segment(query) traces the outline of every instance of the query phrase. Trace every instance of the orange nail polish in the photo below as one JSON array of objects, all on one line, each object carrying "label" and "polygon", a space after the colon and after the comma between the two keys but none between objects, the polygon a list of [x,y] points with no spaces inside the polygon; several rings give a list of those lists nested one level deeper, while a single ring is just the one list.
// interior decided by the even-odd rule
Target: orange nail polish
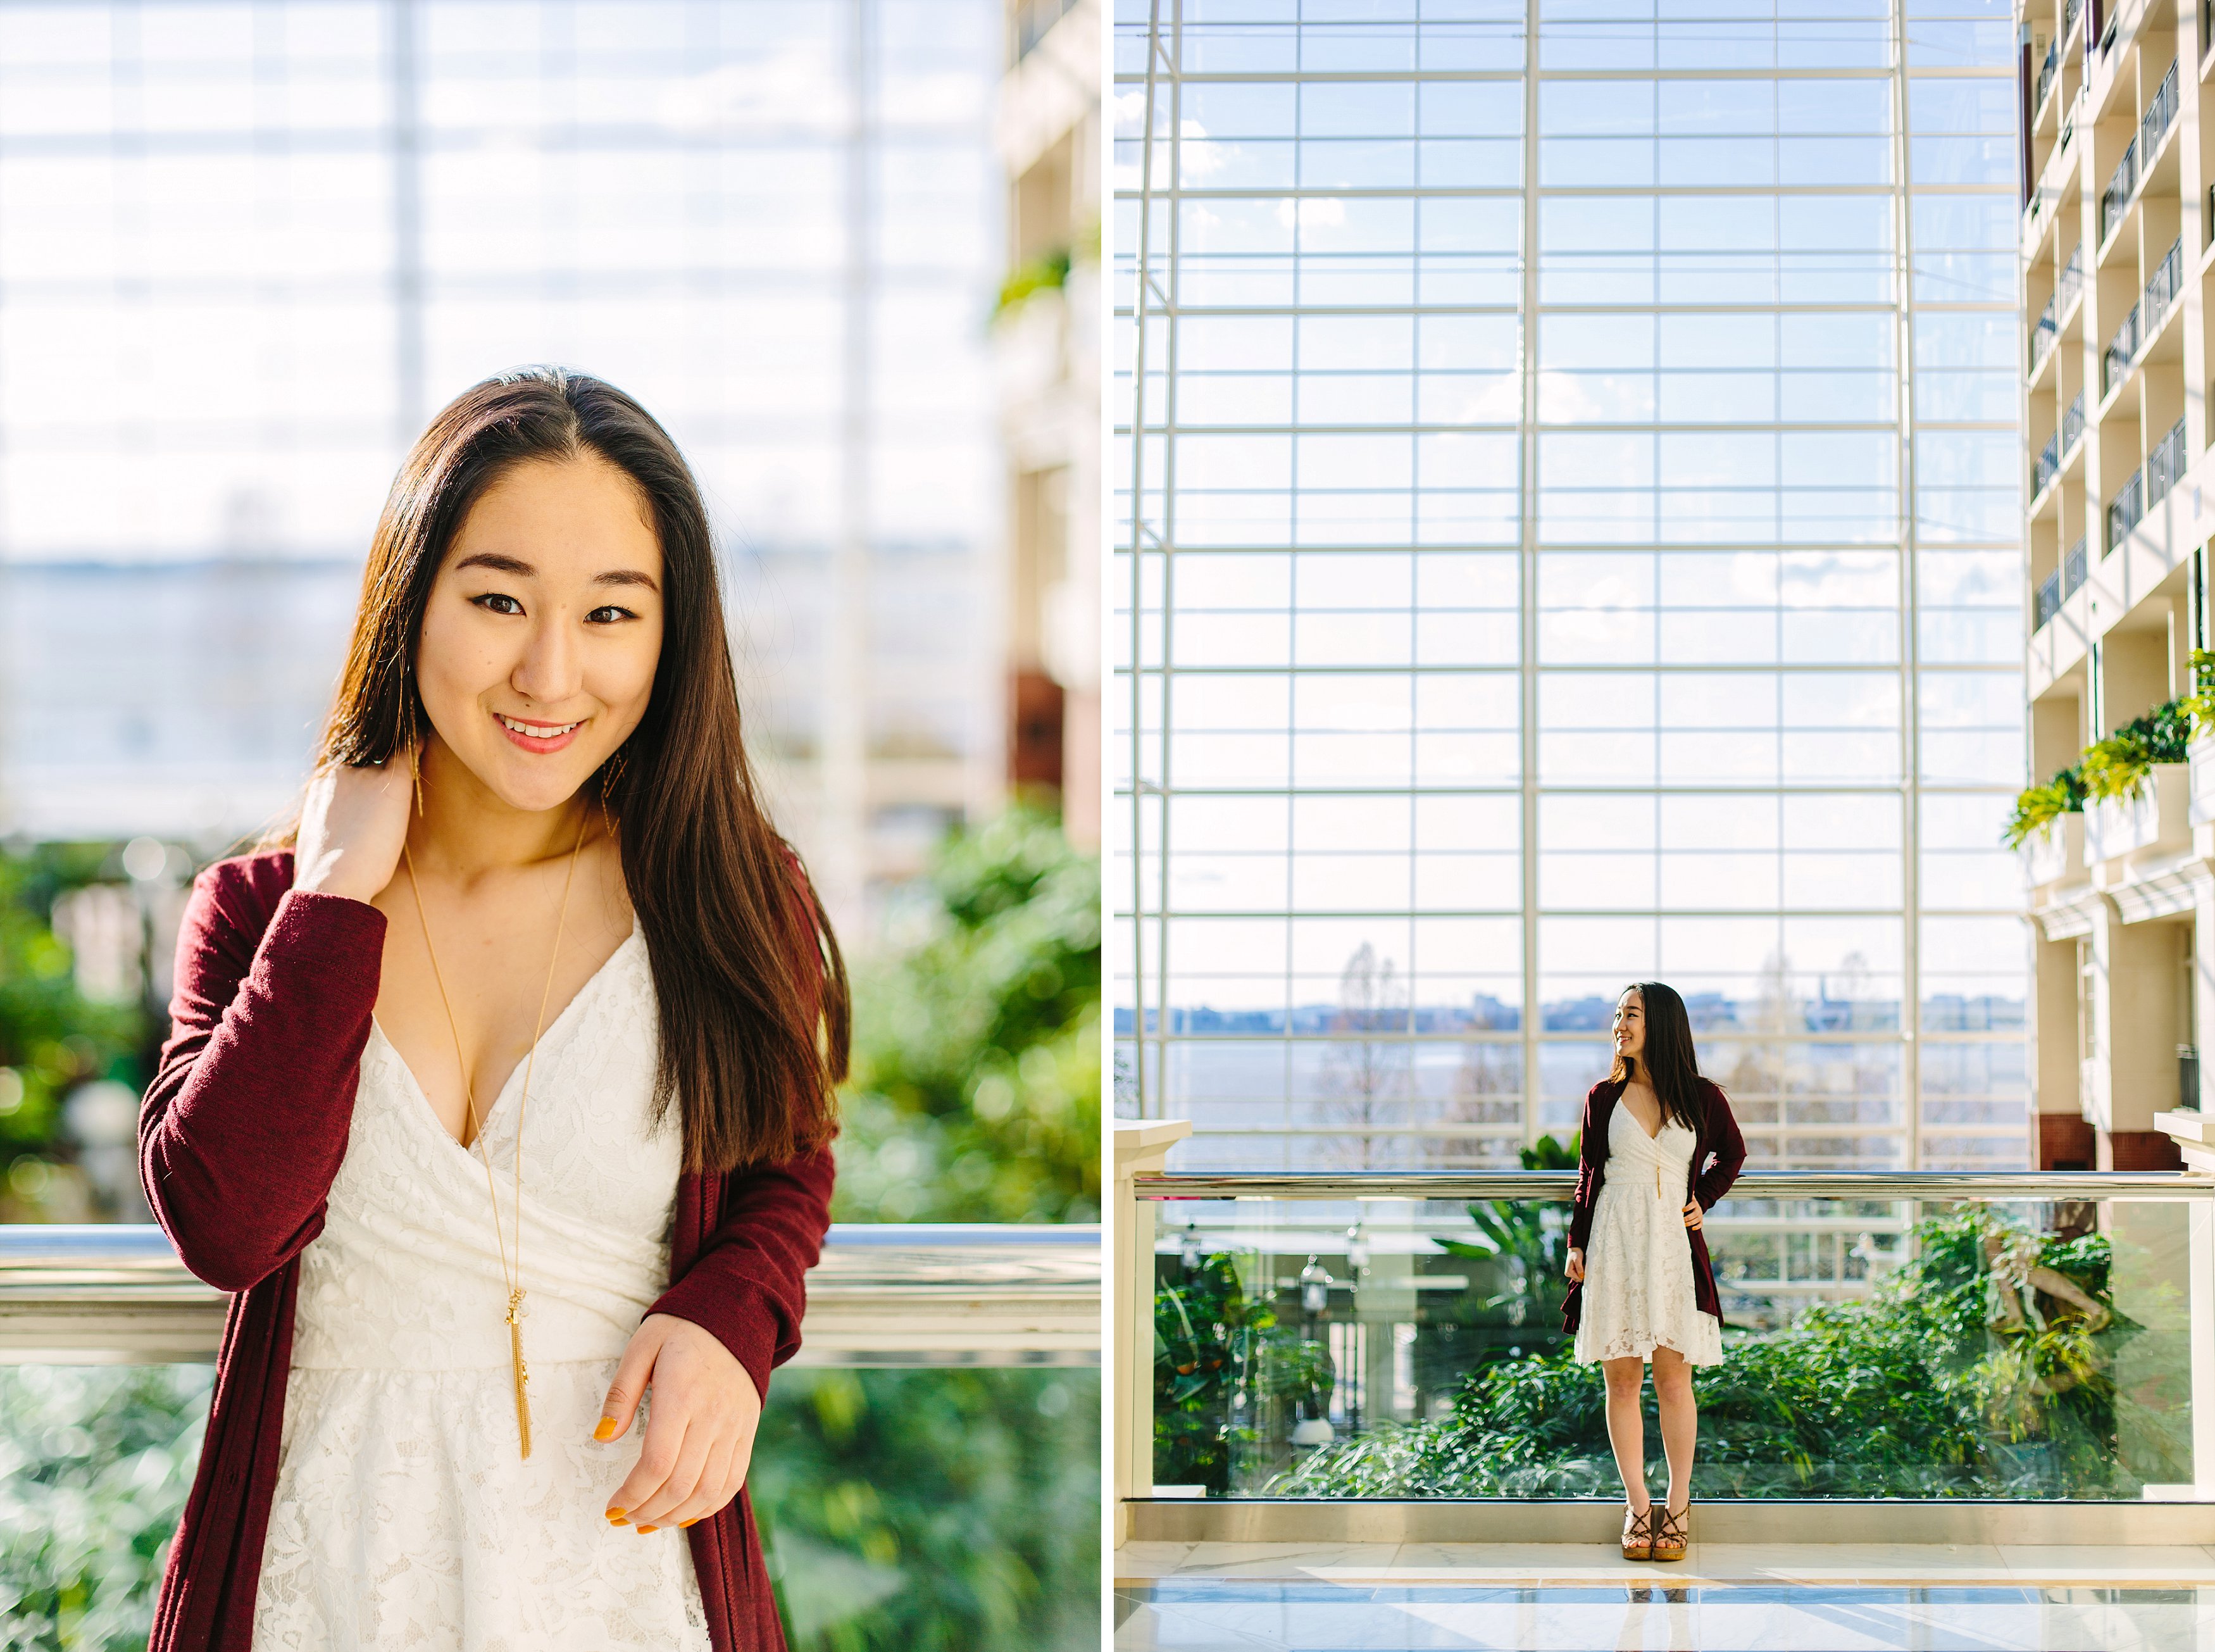
[{"label": "orange nail polish", "polygon": [[687,1528],[691,1525],[698,1523],[699,1516],[693,1519],[679,1522],[680,1528]]},{"label": "orange nail polish", "polygon": [[642,1525],[635,1528],[637,1532],[642,1535],[656,1531],[660,1528],[653,1525]]},{"label": "orange nail polish", "polygon": [[607,1518],[612,1522],[618,1525],[626,1523],[627,1510],[620,1508],[611,1507],[605,1512]]},{"label": "orange nail polish", "polygon": [[604,1415],[599,1421],[593,1433],[593,1438],[598,1441],[604,1442],[612,1438],[619,1424],[617,1419]]}]

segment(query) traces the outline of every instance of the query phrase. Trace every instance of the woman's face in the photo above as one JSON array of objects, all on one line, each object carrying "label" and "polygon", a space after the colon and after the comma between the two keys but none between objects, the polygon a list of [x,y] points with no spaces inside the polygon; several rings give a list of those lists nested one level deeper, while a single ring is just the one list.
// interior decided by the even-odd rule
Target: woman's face
[{"label": "woman's face", "polygon": [[624,472],[590,452],[572,460],[526,462],[507,470],[475,502],[448,547],[427,599],[416,663],[418,682],[435,734],[491,792],[518,810],[543,811],[566,802],[636,727],[647,707],[661,643],[663,558],[646,502]]},{"label": "woman's face", "polygon": [[1635,987],[1625,991],[1619,1000],[1613,1019],[1614,1045],[1617,1055],[1635,1057],[1642,1054],[1645,1034],[1645,1023],[1642,996]]}]

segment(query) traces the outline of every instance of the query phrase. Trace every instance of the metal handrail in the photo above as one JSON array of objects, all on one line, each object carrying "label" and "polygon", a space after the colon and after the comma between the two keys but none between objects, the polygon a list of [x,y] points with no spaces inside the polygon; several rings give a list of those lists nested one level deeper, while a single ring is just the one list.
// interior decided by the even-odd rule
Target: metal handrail
[{"label": "metal handrail", "polygon": [[[2175,1172],[1948,1171],[1753,1171],[1740,1175],[1729,1191],[1732,1201],[1840,1199],[1876,1201],[1973,1200],[2081,1201],[2114,1198],[2179,1200],[2215,1199],[2215,1179]],[[1148,1200],[1197,1199],[1359,1200],[1365,1199],[1494,1200],[1505,1199],[1569,1200],[1578,1179],[1576,1171],[1440,1171],[1170,1172],[1133,1178],[1138,1197]]]},{"label": "metal handrail", "polygon": [[2080,536],[2064,557],[2064,599],[2083,586],[2088,574],[2087,543],[2085,536]]},{"label": "metal handrail", "polygon": [[2058,570],[2045,578],[2037,587],[2034,629],[2041,628],[2057,614],[2064,599],[2060,587],[2060,575]]},{"label": "metal handrail", "polygon": [[[817,1267],[807,1277],[807,1302],[797,1364],[843,1366],[1095,1365],[1101,1361],[1101,1234],[1097,1225],[841,1224],[831,1226]],[[230,1298],[188,1273],[160,1228],[149,1225],[0,1225],[0,1363],[162,1363],[212,1359],[218,1344]]]}]

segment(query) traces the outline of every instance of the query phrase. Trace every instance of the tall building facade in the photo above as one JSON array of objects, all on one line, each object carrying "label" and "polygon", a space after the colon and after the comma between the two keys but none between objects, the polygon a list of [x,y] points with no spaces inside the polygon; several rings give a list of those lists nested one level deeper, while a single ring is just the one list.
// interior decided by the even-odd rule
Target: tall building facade
[{"label": "tall building facade", "polygon": [[1111,692],[1119,1110],[1195,1121],[1183,1166],[1508,1165],[1533,1138],[1574,1130],[1623,984],[1659,978],[1686,997],[1705,1068],[1729,1090],[1756,1163],[1775,1167],[2020,1165],[2028,1132],[2022,885],[1998,838],[2023,765],[2019,377],[2012,353],[2017,159],[2012,39],[1974,0],[1814,0],[1684,13],[1660,0],[1394,0],[1353,8],[1309,0],[1121,0],[1115,40],[1115,669]]},{"label": "tall building facade", "polygon": [[[2209,23],[2206,10],[2031,2],[2019,7],[2022,298],[2018,349],[2025,381],[2030,779],[2040,783],[2077,765],[2085,747],[2192,691],[2192,650],[2206,643],[2205,553],[2215,500],[2202,502],[2210,366],[2206,279],[2210,230]],[[2134,799],[2087,802],[2031,836],[2024,854],[2034,910],[2035,1146],[2043,1165],[2136,1169],[2209,1161],[2199,1133],[2198,1029],[2215,1009],[2201,961],[2215,952],[2213,782],[2198,762],[2159,761]]]},{"label": "tall building facade", "polygon": [[435,408],[488,372],[552,359],[601,375],[634,394],[672,430],[703,481],[720,540],[749,732],[777,808],[844,923],[859,920],[880,887],[912,874],[947,821],[995,808],[1005,784],[1002,466],[988,315],[1007,261],[994,97],[1005,62],[999,0],[854,0],[791,9],[730,0],[228,0],[191,5],[0,3],[0,832],[34,837],[161,834],[216,847],[284,807],[298,785],[337,669],[377,510],[402,455]]},{"label": "tall building facade", "polygon": [[1101,14],[1093,0],[1007,0],[1008,71],[1002,83],[997,132],[1008,185],[1010,273],[997,310],[996,349],[1009,483],[1007,562],[1009,767],[1011,783],[1058,793],[1065,831],[1076,845],[1095,851],[1100,843],[1101,562],[1100,308]]}]

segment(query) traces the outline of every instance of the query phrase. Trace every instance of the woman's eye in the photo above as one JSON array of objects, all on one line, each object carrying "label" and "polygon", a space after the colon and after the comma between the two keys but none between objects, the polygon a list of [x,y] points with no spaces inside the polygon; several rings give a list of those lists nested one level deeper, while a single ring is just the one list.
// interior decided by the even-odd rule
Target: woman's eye
[{"label": "woman's eye", "polygon": [[617,619],[635,617],[632,611],[618,605],[610,605],[593,611],[587,619],[596,619],[602,616],[611,616]]},{"label": "woman's eye", "polygon": [[[519,614],[523,611],[519,603],[514,599],[503,593],[489,593],[470,599],[474,605],[488,607],[488,611],[503,614]],[[488,606],[496,604],[506,604],[511,605],[504,608]]]}]

